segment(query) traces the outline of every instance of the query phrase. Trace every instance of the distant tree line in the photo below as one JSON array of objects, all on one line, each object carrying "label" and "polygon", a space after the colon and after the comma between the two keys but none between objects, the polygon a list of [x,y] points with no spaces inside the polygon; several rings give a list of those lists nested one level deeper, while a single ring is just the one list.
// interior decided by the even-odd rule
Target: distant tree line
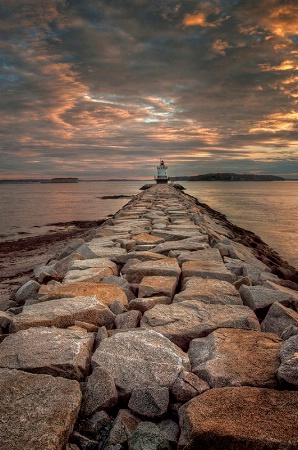
[{"label": "distant tree line", "polygon": [[208,173],[208,174],[188,176],[170,177],[170,181],[281,181],[286,180],[282,177],[273,175],[249,174],[224,173]]}]

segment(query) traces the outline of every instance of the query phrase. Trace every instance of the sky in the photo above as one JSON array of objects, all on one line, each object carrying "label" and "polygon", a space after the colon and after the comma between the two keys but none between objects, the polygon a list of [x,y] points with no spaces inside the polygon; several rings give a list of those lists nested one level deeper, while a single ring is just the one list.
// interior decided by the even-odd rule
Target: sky
[{"label": "sky", "polygon": [[174,0],[3,0],[0,5],[0,179],[74,176],[84,179],[126,178],[147,179],[155,175],[160,158],[164,158],[170,176],[202,174],[212,172],[275,174],[298,179],[298,0],[212,0],[208,1]]}]

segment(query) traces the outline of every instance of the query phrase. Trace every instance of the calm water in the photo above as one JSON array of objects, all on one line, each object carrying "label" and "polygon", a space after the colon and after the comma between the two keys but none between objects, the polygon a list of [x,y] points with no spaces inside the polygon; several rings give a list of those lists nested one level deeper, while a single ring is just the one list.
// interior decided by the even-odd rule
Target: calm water
[{"label": "calm water", "polygon": [[[36,183],[24,184],[0,184],[0,240],[8,240],[46,232],[56,227],[46,225],[53,223],[66,222],[77,220],[97,220],[113,214],[129,201],[129,198],[105,200],[98,198],[105,195],[133,195],[139,193],[139,188],[145,183],[141,181],[128,182],[81,182],[77,184],[42,184]],[[244,228],[254,232],[273,248],[285,259],[298,268],[298,181],[287,181],[284,182],[183,182],[188,194],[193,195],[213,208],[225,214],[230,221]]]}]

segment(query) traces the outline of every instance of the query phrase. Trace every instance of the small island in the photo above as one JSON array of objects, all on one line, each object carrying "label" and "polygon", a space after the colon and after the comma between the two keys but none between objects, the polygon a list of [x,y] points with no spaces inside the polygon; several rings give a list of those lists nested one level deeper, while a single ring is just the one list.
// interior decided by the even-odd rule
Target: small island
[{"label": "small island", "polygon": [[41,181],[41,183],[78,183],[79,181],[79,179],[74,177],[61,177],[59,178],[52,178],[51,180]]},{"label": "small island", "polygon": [[283,181],[286,180],[282,177],[273,175],[253,174],[248,174],[226,173],[209,173],[207,174],[188,176],[169,177],[171,181]]}]

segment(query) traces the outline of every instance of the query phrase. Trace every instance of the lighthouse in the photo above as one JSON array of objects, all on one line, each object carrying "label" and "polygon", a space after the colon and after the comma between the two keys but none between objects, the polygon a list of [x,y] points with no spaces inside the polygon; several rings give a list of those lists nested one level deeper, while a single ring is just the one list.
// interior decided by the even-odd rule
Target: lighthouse
[{"label": "lighthouse", "polygon": [[157,172],[156,183],[159,184],[167,184],[168,182],[167,170],[167,166],[165,166],[163,159],[160,160],[160,164],[161,165],[157,166]]}]

